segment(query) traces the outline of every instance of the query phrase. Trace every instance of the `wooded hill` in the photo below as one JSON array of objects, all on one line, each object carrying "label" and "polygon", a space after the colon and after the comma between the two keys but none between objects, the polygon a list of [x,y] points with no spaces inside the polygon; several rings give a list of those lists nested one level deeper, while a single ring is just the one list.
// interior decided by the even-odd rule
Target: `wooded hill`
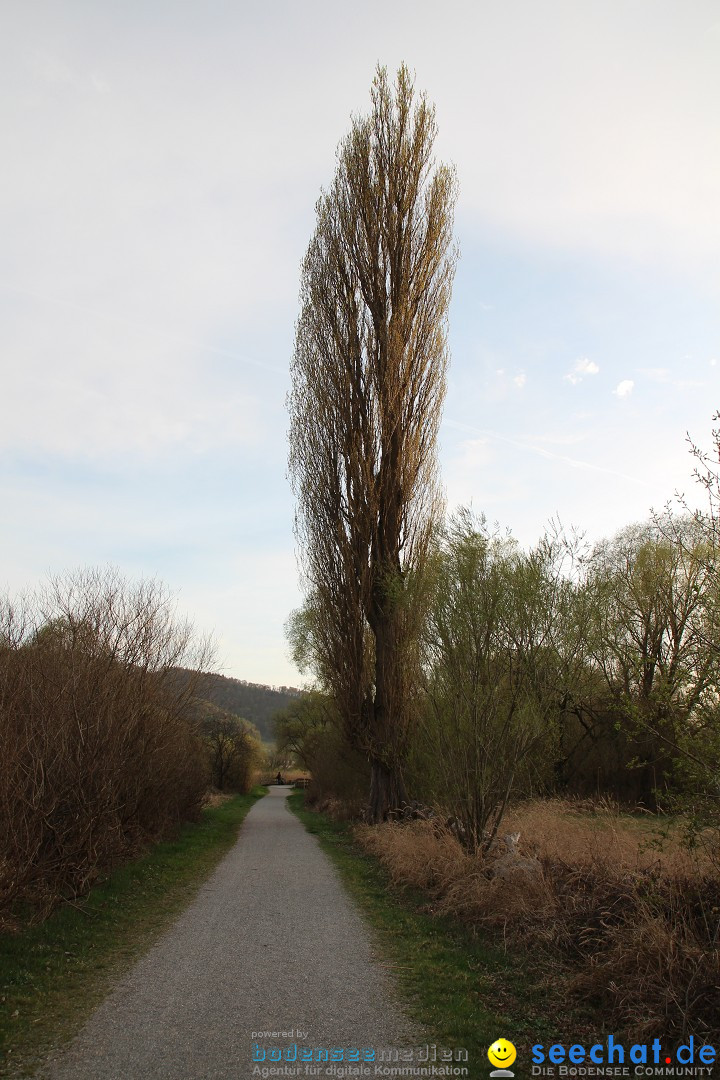
[{"label": "wooded hill", "polygon": [[[197,689],[197,696],[210,702],[217,707],[239,716],[255,725],[264,741],[274,743],[275,736],[271,719],[277,711],[285,708],[302,693],[296,688],[283,686],[275,688],[217,674],[204,674]],[[179,673],[189,677],[191,673],[183,669],[178,669]]]}]

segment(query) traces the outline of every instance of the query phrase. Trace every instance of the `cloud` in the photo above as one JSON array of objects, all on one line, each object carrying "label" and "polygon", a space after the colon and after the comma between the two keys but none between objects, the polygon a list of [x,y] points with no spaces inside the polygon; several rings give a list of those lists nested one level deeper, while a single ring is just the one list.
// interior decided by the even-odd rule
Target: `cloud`
[{"label": "cloud", "polygon": [[618,398],[625,398],[630,396],[634,388],[634,381],[626,379],[621,381],[613,392]]},{"label": "cloud", "polygon": [[709,364],[712,368],[713,367],[717,366],[718,362],[717,358],[712,358],[709,360]]},{"label": "cloud", "polygon": [[[218,622],[231,670],[244,677],[287,681],[281,621],[295,601],[291,547],[282,404],[297,310],[298,268],[314,225],[314,201],[335,170],[334,148],[355,115],[369,110],[368,85],[379,53],[375,23],[383,17],[383,60],[391,71],[406,56],[438,112],[437,160],[454,161],[461,181],[457,235],[472,250],[488,236],[497,240],[498,275],[482,276],[479,264],[463,263],[473,320],[456,304],[460,340],[470,340],[480,322],[492,343],[482,360],[489,388],[480,408],[476,366],[457,357],[463,408],[494,416],[510,438],[470,430],[466,445],[446,457],[450,495],[481,498],[519,521],[569,507],[605,528],[637,507],[637,481],[628,484],[626,501],[615,498],[622,469],[675,420],[680,456],[691,413],[671,415],[676,395],[666,386],[668,411],[658,418],[653,401],[638,431],[609,400],[591,402],[616,420],[581,445],[586,462],[553,452],[553,443],[511,437],[515,422],[527,429],[539,412],[516,362],[534,372],[535,337],[548,330],[522,319],[522,341],[506,327],[516,258],[557,259],[571,273],[599,254],[620,274],[630,257],[653,268],[637,278],[653,288],[656,274],[672,267],[671,286],[699,276],[705,291],[720,241],[720,155],[715,132],[716,38],[708,34],[710,0],[676,10],[649,0],[626,6],[521,3],[522,29],[514,5],[471,5],[451,0],[448,18],[438,24],[430,0],[389,6],[376,0],[341,11],[324,0],[304,6],[281,0],[277,6],[191,5],[184,19],[165,19],[164,5],[49,5],[9,5],[0,48],[0,119],[6,148],[0,216],[0,319],[6,375],[0,395],[0,453],[7,462],[4,503],[11,519],[2,574],[20,583],[50,562],[110,560],[182,583],[207,623]],[[628,337],[598,296],[588,304],[571,290],[563,334],[597,356],[622,355]],[[683,480],[683,463],[655,478],[658,504]],[[598,373],[584,356],[567,368],[571,385]],[[208,538],[244,555],[236,564],[207,553]],[[639,364],[663,361],[640,348],[631,365],[646,386]],[[251,531],[260,552],[278,549],[278,561],[255,562]],[[697,341],[694,355],[716,358],[715,345]],[[209,563],[217,565],[218,584],[208,592]],[[634,384],[624,379],[613,393],[626,398]],[[278,504],[288,509],[280,526],[271,513]],[[671,346],[681,355],[686,326]]]},{"label": "cloud", "polygon": [[600,370],[599,366],[594,362],[585,357],[577,360],[572,371],[563,376],[565,380],[569,381],[572,385],[576,385],[581,382],[584,376],[592,376],[598,374]]},{"label": "cloud", "polygon": [[[560,462],[574,469],[591,471],[618,477],[639,485],[646,485],[645,479],[586,460],[571,457],[557,453],[542,446],[536,445],[537,439],[529,440],[512,438],[495,431],[482,430],[469,424],[450,419],[444,422],[449,427],[460,431],[474,432],[483,437],[479,439],[467,440],[461,445],[465,455],[460,465],[466,466],[478,451],[488,455],[487,460],[492,460],[493,454],[490,444],[497,442],[513,447],[524,453],[529,453],[545,459]],[[546,438],[542,441],[550,442],[557,441],[552,438]]]}]

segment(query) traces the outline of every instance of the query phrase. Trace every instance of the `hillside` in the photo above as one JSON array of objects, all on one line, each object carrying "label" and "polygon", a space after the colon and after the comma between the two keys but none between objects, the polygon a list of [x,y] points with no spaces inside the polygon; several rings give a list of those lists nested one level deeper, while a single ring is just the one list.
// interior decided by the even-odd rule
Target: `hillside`
[{"label": "hillside", "polygon": [[[302,692],[298,689],[285,686],[274,688],[216,674],[204,674],[197,689],[197,695],[218,707],[246,719],[256,726],[265,742],[274,742],[275,736],[272,724],[272,718],[277,711],[284,708]],[[179,668],[178,673],[189,677],[191,673]]]}]

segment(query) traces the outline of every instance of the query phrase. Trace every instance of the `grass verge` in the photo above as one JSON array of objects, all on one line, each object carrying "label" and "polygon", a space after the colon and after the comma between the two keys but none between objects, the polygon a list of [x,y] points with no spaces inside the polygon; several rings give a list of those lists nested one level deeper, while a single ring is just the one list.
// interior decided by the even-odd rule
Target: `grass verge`
[{"label": "grass verge", "polygon": [[303,791],[288,797],[292,809],[333,860],[349,890],[368,917],[384,955],[389,959],[399,988],[407,1004],[409,1015],[428,1033],[428,1042],[450,1048],[465,1048],[468,1052],[470,1077],[488,1077],[487,1048],[500,1037],[511,1040],[518,1051],[518,1060],[512,1067],[516,1077],[530,1077],[530,1047],[536,1043],[566,1042],[571,1031],[575,1042],[584,1031],[600,1036],[598,1017],[570,1007],[546,963],[539,963],[527,952],[506,948],[502,940],[490,941],[454,920],[428,913],[428,896],[420,891],[394,885],[377,860],[362,851],[352,837],[352,827],[305,808]]},{"label": "grass verge", "polygon": [[145,856],[117,870],[79,902],[60,907],[44,922],[16,934],[0,936],[0,1077],[31,1075],[42,1053],[73,1035],[102,997],[110,977],[119,975],[142,950],[146,949],[186,904],[236,838],[240,824],[255,801],[267,791],[257,787],[249,795],[239,796],[205,809],[199,821],[183,826],[175,839],[155,845]]}]

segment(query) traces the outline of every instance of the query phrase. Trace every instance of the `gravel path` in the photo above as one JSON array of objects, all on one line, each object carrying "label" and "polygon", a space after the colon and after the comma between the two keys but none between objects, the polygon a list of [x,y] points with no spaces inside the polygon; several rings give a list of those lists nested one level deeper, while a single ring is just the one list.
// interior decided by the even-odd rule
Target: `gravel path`
[{"label": "gravel path", "polygon": [[[253,807],[244,822],[238,840],[188,909],[101,1005],[69,1048],[49,1061],[41,1075],[49,1080],[248,1080],[273,1067],[276,1071],[264,1075],[337,1075],[340,1065],[277,1064],[271,1060],[270,1047],[279,1047],[292,1059],[292,1047],[326,1048],[348,1048],[410,1047],[423,1041],[394,1004],[381,958],[374,954],[365,925],[344,890],[335,871],[318,844],[285,805],[286,788],[277,787]],[[253,1042],[265,1050],[265,1061],[255,1065]]]}]

